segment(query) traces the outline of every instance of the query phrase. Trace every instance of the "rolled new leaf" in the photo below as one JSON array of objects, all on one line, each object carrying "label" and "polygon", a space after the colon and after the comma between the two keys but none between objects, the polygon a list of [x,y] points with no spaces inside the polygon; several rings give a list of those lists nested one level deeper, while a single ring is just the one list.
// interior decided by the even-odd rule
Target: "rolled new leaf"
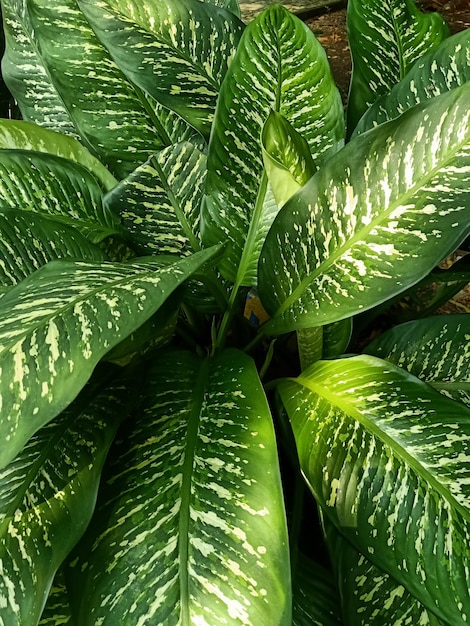
[{"label": "rolled new leaf", "polygon": [[57,569],[85,531],[94,509],[101,472],[110,445],[120,423],[132,406],[133,395],[121,382],[109,385],[103,390],[95,385],[55,420],[42,428],[30,440],[17,458],[0,471],[0,610],[0,621],[4,624],[37,624]]},{"label": "rolled new leaf", "polygon": [[280,211],[267,236],[261,253],[258,273],[260,298],[272,319],[266,323],[266,332],[277,333],[334,322],[375,306],[416,283],[466,238],[470,229],[468,217],[470,158],[470,82],[408,111],[398,118],[356,138],[330,159]]},{"label": "rolled new leaf", "polygon": [[117,444],[100,496],[100,503],[89,531],[73,555],[67,575],[74,620],[78,624],[100,623],[104,626],[124,623],[157,624],[230,624],[287,626],[291,624],[290,574],[287,535],[275,438],[271,415],[253,361],[241,352],[231,350],[204,361],[188,352],[168,352],[151,366],[142,407]]},{"label": "rolled new leaf", "polygon": [[186,278],[214,256],[215,249],[208,249],[164,267],[150,261],[130,264],[55,261],[46,265],[6,293],[0,300],[0,396],[2,408],[0,423],[0,438],[6,443],[0,449],[0,468],[15,458],[32,434],[58,414],[74,399],[91,375],[97,363],[106,353],[141,326],[164,303],[166,299]]},{"label": "rolled new leaf", "polygon": [[201,226],[203,240],[206,245],[228,240],[229,246],[220,267],[225,278],[240,285],[251,286],[257,284],[257,262],[263,241],[278,209],[268,193],[267,178],[264,169],[260,138],[263,127],[272,110],[280,113],[307,142],[313,158],[317,166],[344,141],[343,111],[340,96],[332,76],[324,50],[306,25],[279,5],[271,5],[248,25],[222,85],[208,150],[208,170],[205,202],[202,209]]},{"label": "rolled new leaf", "polygon": [[402,585],[427,608],[445,622],[457,626],[465,626],[470,612],[469,579],[470,565],[470,492],[468,478],[470,467],[470,409],[443,396],[404,370],[374,357],[365,355],[333,361],[318,362],[296,379],[281,381],[279,391],[292,425],[302,470],[311,489],[326,516],[358,550]]},{"label": "rolled new leaf", "polygon": [[390,329],[366,347],[366,352],[391,362],[405,369],[415,376],[427,382],[441,393],[470,406],[470,314],[444,315],[413,321]]},{"label": "rolled new leaf", "polygon": [[470,29],[466,29],[446,39],[435,48],[417,61],[403,79],[393,87],[390,93],[379,98],[365,113],[360,120],[354,131],[353,136],[364,132],[377,125],[383,123],[400,115],[406,110],[419,103],[456,88],[470,80]]},{"label": "rolled new leaf", "polygon": [[415,62],[428,51],[434,48],[451,33],[449,28],[439,13],[424,13],[420,11],[413,0],[350,0],[348,4],[347,17],[348,36],[353,64],[347,113],[349,134],[351,133],[364,112],[378,97],[389,92],[407,73]]}]

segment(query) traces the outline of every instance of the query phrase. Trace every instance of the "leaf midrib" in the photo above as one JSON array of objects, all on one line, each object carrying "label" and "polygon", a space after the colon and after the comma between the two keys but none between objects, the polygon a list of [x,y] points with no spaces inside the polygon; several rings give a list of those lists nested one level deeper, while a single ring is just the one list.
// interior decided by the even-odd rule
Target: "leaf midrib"
[{"label": "leaf midrib", "polygon": [[378,212],[377,217],[358,231],[327,258],[310,274],[306,276],[284,301],[278,308],[272,317],[274,319],[281,315],[295,303],[302,295],[314,280],[325,273],[336,261],[359,241],[363,240],[372,230],[388,219],[393,212],[401,206],[405,204],[411,198],[425,185],[431,180],[445,167],[450,163],[455,154],[459,152],[461,148],[468,143],[468,136],[460,142],[453,145],[453,149],[446,153],[446,157],[427,174],[421,177],[407,192],[394,202],[384,211]]},{"label": "leaf midrib", "polygon": [[352,402],[348,401],[344,396],[339,396],[335,394],[327,388],[300,375],[297,379],[290,379],[296,383],[302,386],[323,398],[332,405],[338,407],[347,417],[356,420],[368,432],[391,450],[395,457],[399,459],[405,466],[410,468],[414,473],[424,479],[425,482],[431,485],[436,492],[445,500],[450,503],[453,509],[459,512],[463,519],[470,521],[470,512],[459,503],[448,489],[434,477],[435,476],[404,448],[399,439],[396,439],[377,426],[375,422],[365,413],[361,413]]}]

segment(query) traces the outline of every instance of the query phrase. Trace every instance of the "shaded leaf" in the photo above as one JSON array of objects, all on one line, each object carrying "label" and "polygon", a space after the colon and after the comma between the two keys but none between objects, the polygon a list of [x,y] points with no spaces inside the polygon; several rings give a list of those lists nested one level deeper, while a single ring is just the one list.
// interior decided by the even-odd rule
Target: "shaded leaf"
[{"label": "shaded leaf", "polygon": [[94,386],[92,395],[86,393],[55,420],[37,432],[17,457],[0,472],[0,621],[4,624],[37,624],[56,570],[86,529],[94,508],[100,475],[107,453],[120,421],[129,409],[132,396],[122,382],[101,392]]},{"label": "shaded leaf", "polygon": [[470,409],[443,396],[404,370],[374,357],[364,355],[346,359],[318,362],[296,379],[282,381],[278,388],[293,427],[301,468],[314,495],[326,515],[351,543],[377,566],[392,576],[431,611],[452,625],[465,625],[469,613],[470,515],[468,474],[470,467]]},{"label": "shaded leaf", "polygon": [[168,2],[156,2],[152,0],[103,0],[99,1],[79,0],[78,4],[92,25],[95,32],[125,75],[136,85],[163,105],[177,113],[196,129],[208,136],[220,85],[239,41],[244,26],[235,15],[216,6],[196,0],[172,0]]},{"label": "shaded leaf", "polygon": [[59,570],[55,577],[43,612],[38,626],[73,626],[71,610],[69,599],[62,570]]},{"label": "shaded leaf", "polygon": [[338,626],[342,624],[340,608],[340,599],[336,585],[329,571],[325,568],[311,559],[301,555],[294,573],[293,596],[293,613],[292,626]]},{"label": "shaded leaf", "polygon": [[103,626],[120,623],[191,624],[290,624],[289,571],[286,529],[274,431],[268,406],[253,361],[242,353],[231,350],[204,361],[190,353],[169,352],[150,368],[142,411],[125,431],[115,450],[100,499],[100,505],[89,533],[77,549],[69,574],[73,608],[79,624],[100,622]]},{"label": "shaded leaf", "polygon": [[380,96],[386,93],[407,74],[414,62],[437,45],[450,34],[449,28],[439,13],[424,13],[420,11],[413,0],[348,0],[347,19],[348,38],[353,64],[347,112],[349,133],[353,130],[363,113]]},{"label": "shaded leaf", "polygon": [[427,382],[443,394],[470,406],[470,314],[445,315],[414,321],[392,328],[366,347],[366,353],[378,356],[407,370],[417,377]]},{"label": "shaded leaf", "polygon": [[267,180],[264,170],[260,137],[263,126],[272,110],[282,114],[294,128],[307,142],[317,165],[342,142],[344,134],[343,112],[340,96],[332,77],[325,52],[308,27],[280,5],[272,5],[248,25],[222,85],[208,150],[208,171],[205,201],[202,212],[202,237],[206,245],[228,240],[230,245],[220,267],[224,277],[241,285],[253,286],[257,283],[256,269],[259,253],[266,234],[278,210],[277,206],[267,195]]},{"label": "shaded leaf", "polygon": [[104,255],[98,247],[92,244],[74,228],[57,222],[46,217],[22,211],[3,209],[0,213],[0,285],[5,287],[16,284],[34,272],[38,268],[55,259],[66,258],[100,261],[104,260]]},{"label": "shaded leaf", "polygon": [[259,271],[259,291],[264,306],[272,318],[266,325],[266,332],[280,333],[295,329],[334,322],[375,306],[416,283],[463,241],[470,230],[468,216],[470,161],[470,82],[461,87],[408,111],[401,117],[354,139],[341,151],[332,157],[280,211],[267,236],[260,259]]},{"label": "shaded leaf", "polygon": [[0,300],[0,397],[2,404],[1,438],[8,444],[0,449],[0,468],[4,466],[16,456],[30,436],[66,407],[76,396],[90,376],[99,360],[110,350],[139,327],[158,309],[177,286],[215,254],[211,248],[161,269],[150,261],[130,264],[94,263],[55,261],[43,267],[6,293]]}]

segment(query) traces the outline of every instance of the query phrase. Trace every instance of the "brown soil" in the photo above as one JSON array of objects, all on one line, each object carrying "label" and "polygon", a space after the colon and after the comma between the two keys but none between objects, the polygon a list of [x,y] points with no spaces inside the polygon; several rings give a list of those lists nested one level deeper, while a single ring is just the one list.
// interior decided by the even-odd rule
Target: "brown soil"
[{"label": "brown soil", "polygon": [[[351,71],[351,62],[347,38],[346,21],[346,9],[328,12],[318,17],[304,20],[315,34],[327,53],[333,73],[344,103],[346,103]],[[447,2],[440,0],[421,0],[418,4],[423,11],[437,11],[445,18],[453,34],[470,27],[470,0],[451,0]],[[440,313],[470,313],[470,284],[436,312]]]}]

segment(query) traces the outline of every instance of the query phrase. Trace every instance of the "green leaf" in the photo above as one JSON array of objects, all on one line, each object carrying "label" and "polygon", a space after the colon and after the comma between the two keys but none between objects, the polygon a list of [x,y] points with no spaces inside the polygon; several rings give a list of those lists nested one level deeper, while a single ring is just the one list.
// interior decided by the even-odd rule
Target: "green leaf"
[{"label": "green leaf", "polygon": [[224,8],[233,13],[238,17],[240,17],[240,8],[238,0],[203,0],[204,2],[212,4],[219,7]]},{"label": "green leaf", "polygon": [[391,329],[367,346],[366,353],[380,357],[401,367],[428,383],[445,395],[462,402],[470,407],[470,314],[444,315],[410,322]]},{"label": "green leaf", "polygon": [[39,55],[34,38],[34,33],[27,7],[27,0],[2,0],[1,5],[3,20],[3,28],[5,39],[5,51],[2,60],[2,76],[10,92],[17,102],[24,120],[28,122],[34,122],[48,129],[56,131],[78,138],[78,134],[71,120],[68,112],[49,76]]},{"label": "green leaf", "polygon": [[96,243],[111,235],[120,233],[118,220],[103,206],[101,188],[92,174],[80,164],[54,155],[36,152],[0,149],[0,209],[19,209],[25,212],[29,211],[41,216],[52,218],[59,223],[75,227],[93,242]]},{"label": "green leaf", "polygon": [[219,88],[231,58],[235,52],[243,27],[242,22],[233,14],[209,3],[204,3],[197,0],[173,0],[166,2],[151,0],[103,0],[99,1],[79,0],[78,4],[88,19],[97,35],[128,79],[164,106],[174,111],[205,136],[209,133]]},{"label": "green leaf", "polygon": [[166,354],[150,369],[143,406],[118,443],[100,497],[100,504],[88,534],[77,548],[69,574],[73,611],[78,623],[124,624],[262,624],[290,625],[290,580],[286,526],[274,431],[268,405],[253,361],[241,352],[231,350],[203,361],[191,353],[174,352]]},{"label": "green leaf", "polygon": [[354,546],[377,566],[392,576],[431,611],[454,626],[467,624],[470,611],[469,587],[470,583],[470,526],[469,487],[470,409],[443,396],[404,370],[371,356],[365,355],[346,359],[318,362],[296,379],[280,382],[279,391],[293,427],[301,468],[312,491],[325,514]]},{"label": "green leaf", "polygon": [[73,626],[71,609],[62,569],[58,571],[55,577],[43,612],[38,626],[64,626],[66,625]]},{"label": "green leaf", "polygon": [[79,134],[89,149],[119,177],[123,177],[155,152],[169,143],[167,135],[160,126],[157,117],[149,104],[126,78],[97,38],[75,0],[29,0],[30,18],[34,27],[34,35],[40,58],[44,65]]},{"label": "green leaf", "polygon": [[129,409],[132,395],[122,381],[100,392],[95,385],[56,419],[37,432],[18,456],[0,472],[0,623],[5,624],[37,624],[56,570],[84,532],[92,516],[101,472],[109,447],[121,420]]},{"label": "green leaf", "polygon": [[50,261],[62,258],[69,258],[96,261],[104,261],[104,255],[98,247],[92,244],[76,229],[43,216],[32,214],[31,212],[0,209],[0,286],[4,287],[16,284]]},{"label": "green leaf", "polygon": [[465,239],[470,229],[468,217],[470,157],[470,82],[461,87],[408,111],[399,118],[356,138],[329,160],[281,210],[271,228],[261,253],[259,269],[259,293],[264,306],[272,318],[266,325],[266,331],[275,333],[334,322],[375,306],[416,283]]},{"label": "green leaf", "polygon": [[323,326],[323,358],[332,358],[341,356],[344,353],[348,346],[351,338],[353,327],[353,323],[351,318],[346,318],[346,319]]},{"label": "green leaf", "polygon": [[209,249],[162,268],[149,261],[122,264],[55,261],[43,267],[5,294],[0,300],[0,397],[2,409],[0,438],[8,444],[0,449],[0,468],[4,466],[14,458],[32,434],[58,414],[73,400],[89,378],[99,360],[112,348],[142,325],[163,303],[176,287],[214,255],[214,249]]},{"label": "green leaf", "polygon": [[222,85],[208,151],[208,173],[205,202],[202,212],[202,234],[204,243],[208,245],[228,239],[230,246],[220,266],[223,276],[236,284],[252,286],[257,282],[256,269],[259,253],[266,234],[278,210],[277,204],[266,201],[267,183],[264,169],[260,138],[263,126],[272,110],[280,113],[307,142],[314,160],[318,164],[343,141],[344,133],[343,111],[340,96],[333,79],[324,50],[306,25],[281,6],[273,4],[248,25]]},{"label": "green leaf", "polygon": [[294,573],[293,596],[293,607],[292,626],[338,626],[342,624],[340,608],[340,600],[337,589],[330,572],[324,567],[307,557],[301,555]]},{"label": "green leaf", "polygon": [[304,185],[317,170],[311,155],[309,147],[306,141],[281,114],[271,111],[262,131],[263,162],[277,205],[281,208],[290,197]]},{"label": "green leaf", "polygon": [[104,190],[109,190],[118,182],[109,172],[89,151],[73,138],[24,121],[0,119],[0,149],[14,149],[39,152],[53,155],[76,162],[84,166],[98,181]]},{"label": "green leaf", "polygon": [[413,0],[349,0],[347,12],[348,39],[353,62],[353,66],[348,103],[348,131],[352,131],[367,108],[380,96],[389,92],[406,74],[416,60],[435,47],[451,33],[448,26],[438,13],[424,13],[419,10]]},{"label": "green leaf", "polygon": [[429,52],[417,61],[403,79],[393,87],[390,93],[379,98],[364,114],[355,129],[354,134],[360,134],[373,127],[401,115],[404,111],[419,103],[456,88],[470,80],[470,29],[466,29],[446,39],[436,48]]},{"label": "green leaf", "polygon": [[199,218],[206,173],[206,156],[191,144],[187,142],[168,147],[152,157],[107,194],[104,200],[104,205],[121,218],[122,223],[131,234],[138,251],[143,254],[181,254],[200,249]]},{"label": "green leaf", "polygon": [[416,625],[439,626],[446,626],[447,622],[442,621],[429,611],[401,585],[390,576],[375,566],[365,556],[361,554],[336,530],[332,524],[326,524],[326,540],[332,555],[332,560],[335,566],[341,599],[343,619],[345,626],[361,626],[365,623],[369,626],[384,626],[384,624],[393,624],[393,626],[411,626]]}]

